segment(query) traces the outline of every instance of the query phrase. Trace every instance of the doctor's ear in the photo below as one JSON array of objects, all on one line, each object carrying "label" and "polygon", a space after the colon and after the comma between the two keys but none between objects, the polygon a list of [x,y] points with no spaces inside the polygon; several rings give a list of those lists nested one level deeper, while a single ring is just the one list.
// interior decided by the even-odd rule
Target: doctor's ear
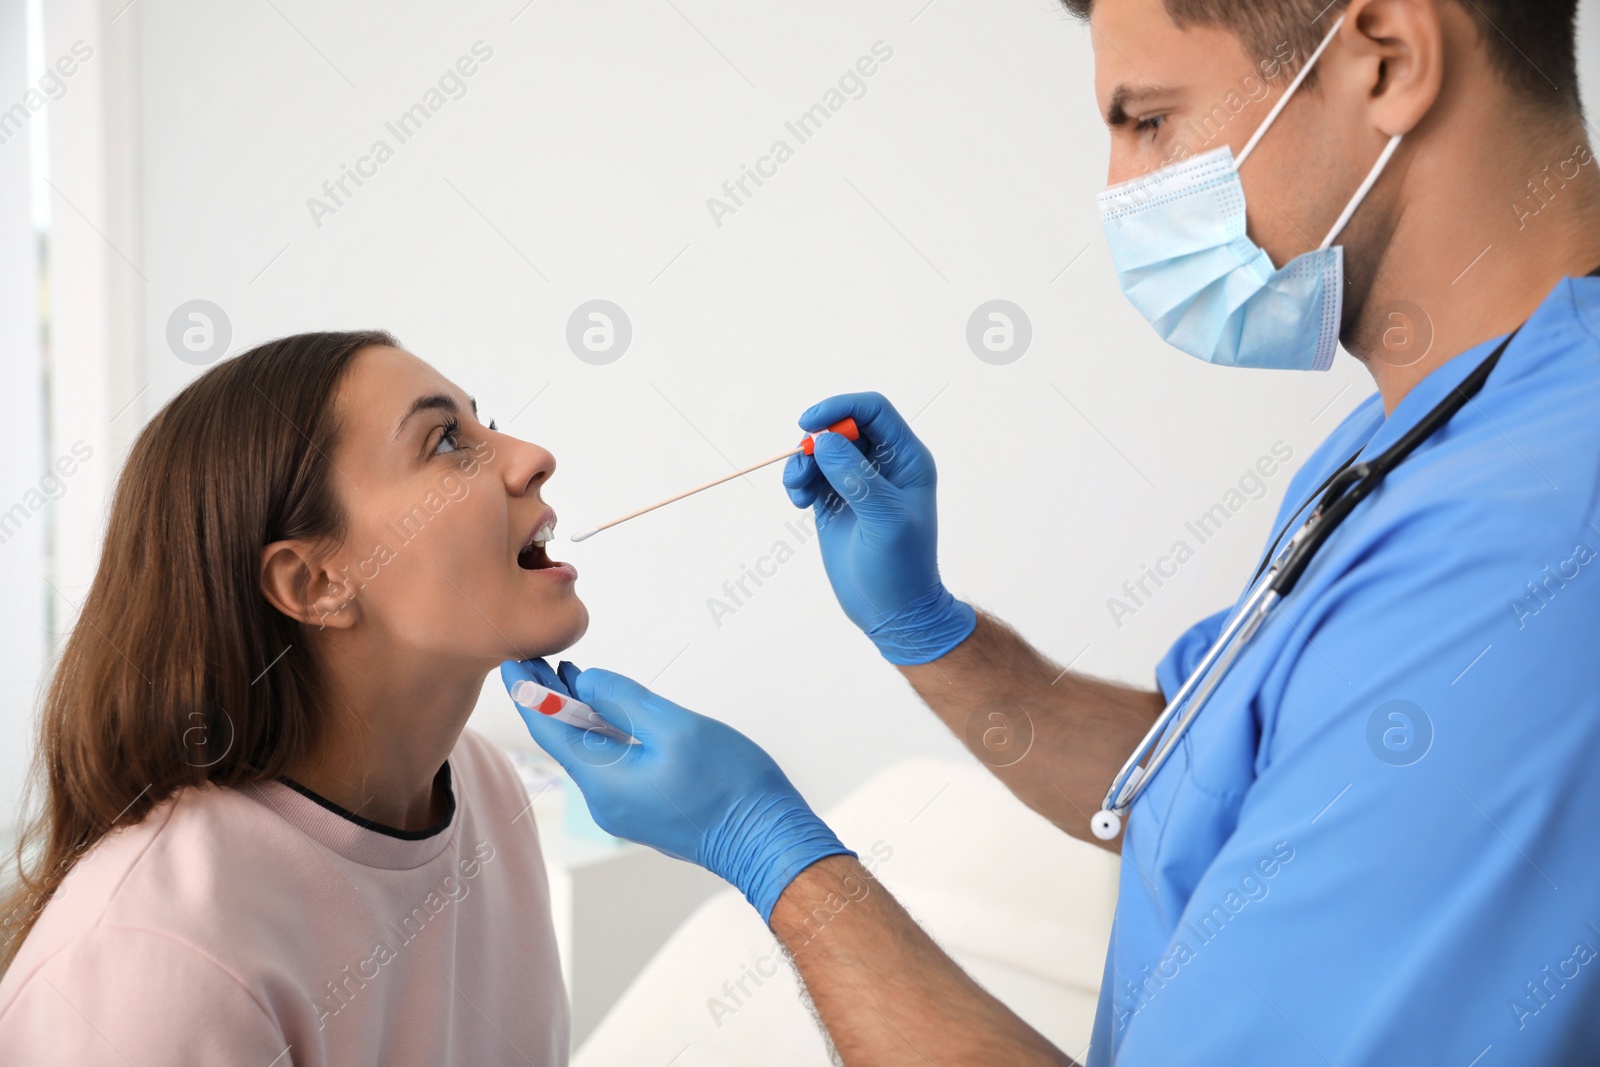
[{"label": "doctor's ear", "polygon": [[1469,15],[1453,0],[1352,0],[1346,11],[1344,23],[1324,60],[1336,58],[1343,72],[1367,88],[1368,111],[1376,127],[1387,136],[1411,133],[1440,97],[1444,75],[1446,43],[1477,48],[1484,63],[1488,58]]},{"label": "doctor's ear", "polygon": [[262,594],[278,611],[292,619],[317,628],[350,628],[358,618],[356,595],[359,583],[332,569],[327,553],[301,540],[284,540],[268,544],[261,551],[259,579]]}]

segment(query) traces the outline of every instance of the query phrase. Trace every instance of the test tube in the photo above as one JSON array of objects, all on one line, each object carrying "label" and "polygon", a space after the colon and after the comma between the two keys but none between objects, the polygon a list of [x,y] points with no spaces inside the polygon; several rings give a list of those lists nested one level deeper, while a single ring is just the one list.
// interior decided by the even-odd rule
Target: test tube
[{"label": "test tube", "polygon": [[551,690],[533,681],[524,679],[516,682],[510,689],[512,699],[523,707],[585,730],[592,730],[624,743],[637,743],[632,737],[608,723],[590,706],[576,699]]}]

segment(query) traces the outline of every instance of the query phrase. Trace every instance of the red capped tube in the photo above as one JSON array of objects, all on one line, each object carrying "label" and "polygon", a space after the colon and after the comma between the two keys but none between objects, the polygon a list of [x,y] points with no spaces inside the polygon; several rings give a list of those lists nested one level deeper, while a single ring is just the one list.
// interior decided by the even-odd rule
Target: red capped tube
[{"label": "red capped tube", "polygon": [[853,417],[846,417],[820,431],[807,435],[800,444],[805,455],[813,455],[817,435],[824,432],[836,432],[853,441],[859,439],[860,431]]}]

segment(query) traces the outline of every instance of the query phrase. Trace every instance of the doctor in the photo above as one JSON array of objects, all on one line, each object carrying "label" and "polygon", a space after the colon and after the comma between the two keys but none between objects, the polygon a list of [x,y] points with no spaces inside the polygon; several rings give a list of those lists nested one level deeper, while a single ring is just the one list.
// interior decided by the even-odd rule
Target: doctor
[{"label": "doctor", "polygon": [[[1400,454],[1330,534],[1114,826],[1089,829],[1112,780],[1262,578],[1239,574],[1240,603],[1192,626],[1155,667],[1156,688],[1133,688],[1063,671],[1000,621],[951,596],[937,574],[934,460],[892,406],[876,393],[832,397],[800,415],[808,432],[850,414],[864,431],[861,447],[831,433],[783,472],[793,502],[814,509],[826,571],[844,611],[959,737],[973,714],[995,702],[1027,711],[1036,732],[1028,757],[995,773],[1026,803],[1073,836],[1120,852],[1123,874],[1088,1064],[1556,1064],[1600,1059],[1600,321],[1600,184],[1579,110],[1570,0],[1248,0],[1067,0],[1092,28],[1098,103],[1111,132],[1110,188],[1099,200],[1113,259],[1128,298],[1177,349],[1227,367],[1325,370],[1339,341],[1371,371],[1378,390],[1337,427],[1293,479],[1261,559],[1267,569],[1339,470],[1363,473]],[[844,1063],[1072,1063],[961,971],[877,884],[753,742],[614,673],[532,662],[504,668],[562,685],[643,741],[625,753],[535,714],[529,730],[575,777],[601,827],[712,869],[741,889],[786,945]],[[1224,122],[1208,122],[1247,76],[1267,77],[1273,91]],[[1396,314],[1432,322],[1428,350],[1395,343]],[[1017,485],[1019,495],[1060,492],[1062,485]]]}]

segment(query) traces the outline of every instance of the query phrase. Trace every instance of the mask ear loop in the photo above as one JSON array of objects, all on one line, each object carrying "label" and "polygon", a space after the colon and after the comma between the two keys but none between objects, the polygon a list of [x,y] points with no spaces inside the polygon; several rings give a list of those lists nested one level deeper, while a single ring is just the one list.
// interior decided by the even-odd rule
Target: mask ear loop
[{"label": "mask ear loop", "polygon": [[1398,147],[1403,135],[1395,134],[1391,138],[1364,180],[1319,247],[1319,251],[1328,249],[1350,220],[1378,179]]},{"label": "mask ear loop", "polygon": [[[1341,13],[1307,61],[1235,159],[1235,170],[1242,166],[1311,72],[1345,20],[1345,13]],[[1319,247],[1319,251],[1328,249],[1346,226],[1379,178],[1399,145],[1403,135],[1397,134],[1392,137],[1363,181]]]},{"label": "mask ear loop", "polygon": [[1341,12],[1326,35],[1241,151],[1236,160],[1235,167],[1241,167],[1315,66],[1320,57],[1332,41],[1345,19],[1345,14]]}]

